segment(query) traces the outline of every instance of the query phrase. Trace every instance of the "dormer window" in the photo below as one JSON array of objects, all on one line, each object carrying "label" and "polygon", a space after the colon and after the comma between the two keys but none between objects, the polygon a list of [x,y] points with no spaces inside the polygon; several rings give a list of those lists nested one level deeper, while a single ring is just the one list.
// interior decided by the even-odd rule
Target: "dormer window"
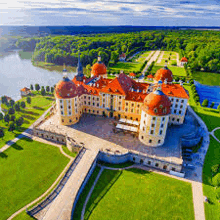
[{"label": "dormer window", "polygon": [[154,113],[158,113],[158,109],[156,108],[154,108]]}]

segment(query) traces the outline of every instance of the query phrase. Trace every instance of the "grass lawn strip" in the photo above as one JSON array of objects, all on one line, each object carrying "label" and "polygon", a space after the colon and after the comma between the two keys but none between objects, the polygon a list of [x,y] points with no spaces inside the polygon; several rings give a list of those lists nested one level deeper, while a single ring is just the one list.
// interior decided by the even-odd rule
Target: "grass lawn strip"
[{"label": "grass lawn strip", "polygon": [[78,153],[79,152],[72,152],[64,145],[63,144],[62,148],[65,153],[70,156],[75,158]]},{"label": "grass lawn strip", "polygon": [[121,220],[128,219],[188,219],[186,220],[194,219],[194,214],[192,198],[192,191],[191,184],[184,182],[151,172],[135,169],[131,169],[127,170],[104,170],[90,198],[86,208],[85,219],[95,220],[98,219],[119,219]]},{"label": "grass lawn strip", "polygon": [[[23,132],[40,117],[52,104],[54,100],[54,98],[50,96],[46,96],[36,95],[32,97],[31,98],[31,104],[27,104],[26,102],[26,108],[24,109],[21,108],[21,111],[17,112],[16,110],[14,114],[16,118],[23,117],[24,119],[24,123],[21,128],[18,129],[13,132],[9,132],[8,129],[8,124],[3,121],[4,120],[0,121],[0,127],[4,130],[5,136],[0,141],[0,148],[4,146],[7,142],[13,139]],[[18,101],[26,101],[26,98],[22,98],[22,99]]]},{"label": "grass lawn strip", "polygon": [[60,153],[59,149],[53,146],[38,142],[27,139],[21,139],[4,152],[0,154],[0,179],[5,180],[0,182],[0,193],[1,197],[0,202],[0,207],[2,207],[0,211],[0,219],[4,220],[23,207],[44,193],[53,183],[62,171],[69,161],[69,159],[65,157]]},{"label": "grass lawn strip", "polygon": [[193,73],[193,79],[197,81],[202,84],[213,86],[220,86],[220,75],[219,73],[203,72],[197,72]]},{"label": "grass lawn strip", "polygon": [[140,71],[140,69],[142,65],[141,63],[124,62],[118,62],[116,65],[110,68],[112,70],[116,70],[118,71],[122,70],[126,72],[139,71]]}]

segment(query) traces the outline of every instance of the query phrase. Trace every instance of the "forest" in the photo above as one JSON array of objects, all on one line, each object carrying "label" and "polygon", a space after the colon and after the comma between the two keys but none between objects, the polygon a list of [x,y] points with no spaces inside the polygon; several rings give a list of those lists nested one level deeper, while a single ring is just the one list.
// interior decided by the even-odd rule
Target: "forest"
[{"label": "forest", "polygon": [[114,33],[79,35],[66,35],[26,38],[18,39],[16,46],[24,50],[34,51],[32,61],[34,62],[38,61],[63,65],[64,62],[66,65],[77,66],[78,50],[81,54],[80,57],[83,66],[90,65],[97,61],[97,56],[101,55],[103,61],[107,66],[111,66],[118,62],[119,53],[126,52],[127,57],[141,50],[150,50],[159,49],[179,52],[180,57],[185,56],[187,57],[192,71],[197,71],[202,70],[208,72],[220,72],[220,32],[216,31],[184,30],[152,30],[146,31],[127,33]]}]

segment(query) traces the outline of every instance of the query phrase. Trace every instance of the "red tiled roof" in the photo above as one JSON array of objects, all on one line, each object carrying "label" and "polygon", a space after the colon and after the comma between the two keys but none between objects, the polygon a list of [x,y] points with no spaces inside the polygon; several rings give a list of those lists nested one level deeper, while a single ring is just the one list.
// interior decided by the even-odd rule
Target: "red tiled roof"
[{"label": "red tiled roof", "polygon": [[92,67],[91,74],[93,74],[95,76],[103,75],[107,74],[107,69],[104,63],[100,62],[95,63]]},{"label": "red tiled roof", "polygon": [[151,74],[146,77],[148,78],[153,78],[155,77]]},{"label": "red tiled roof", "polygon": [[149,95],[148,94],[144,100],[144,104],[143,109],[146,113],[151,115],[158,116],[168,115],[170,112],[171,103],[167,95],[166,95],[161,91],[153,91],[155,92],[151,92]]},{"label": "red tiled roof", "polygon": [[166,67],[159,69],[156,73],[154,79],[157,81],[162,80],[164,82],[165,79],[167,79],[167,82],[172,82],[173,80],[173,76],[171,70],[170,70]]},{"label": "red tiled roof", "polygon": [[146,92],[145,94],[141,93],[133,92],[129,91],[127,94],[127,97],[126,95],[125,100],[137,102],[143,102],[146,96],[147,96]]},{"label": "red tiled roof", "polygon": [[181,60],[181,62],[188,62],[188,59],[186,57],[182,57]]},{"label": "red tiled roof", "polygon": [[131,73],[128,75],[135,77],[137,75],[135,73]]},{"label": "red tiled roof", "polygon": [[19,91],[24,91],[25,92],[30,91],[30,89],[26,87],[23,88]]},{"label": "red tiled roof", "polygon": [[162,84],[162,90],[167,96],[176,97],[189,99],[189,97],[186,91],[183,86],[182,86],[179,84]]}]

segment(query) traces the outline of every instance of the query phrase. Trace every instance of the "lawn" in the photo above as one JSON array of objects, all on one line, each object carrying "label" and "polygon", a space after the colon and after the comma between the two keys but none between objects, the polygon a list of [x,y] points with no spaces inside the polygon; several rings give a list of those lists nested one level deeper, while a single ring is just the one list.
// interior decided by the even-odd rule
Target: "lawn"
[{"label": "lawn", "polygon": [[139,59],[138,57],[137,62],[143,63],[147,57],[148,57],[151,52],[152,51],[148,51],[146,52],[145,52],[139,56]]},{"label": "lawn", "polygon": [[[186,77],[186,73],[184,68],[172,66],[168,66],[168,67],[172,72],[174,76]],[[154,74],[161,68],[163,68],[163,66],[161,66],[155,65],[152,70],[151,72]]]},{"label": "lawn", "polygon": [[141,63],[137,63],[125,62],[118,62],[116,65],[110,68],[112,70],[118,71],[122,70],[126,72],[130,72],[135,71],[135,72],[140,71],[140,69],[142,65]]},{"label": "lawn", "polygon": [[194,219],[194,214],[192,198],[192,191],[191,184],[167,177],[158,174],[137,169],[131,169],[122,171],[116,170],[104,170],[90,198],[86,208],[85,219],[95,220],[98,219],[118,219],[122,220],[135,219],[167,219],[171,220],[178,219],[185,219],[187,220]]},{"label": "lawn", "polygon": [[72,157],[77,157],[75,156],[79,153],[77,152],[72,152],[64,145],[63,144],[62,148],[64,152],[68,155]]},{"label": "lawn", "polygon": [[46,191],[53,183],[62,171],[69,161],[69,159],[64,156],[60,153],[59,148],[49,145],[38,142],[28,139],[21,139],[4,152],[0,154],[0,179],[3,181],[0,181],[0,219],[6,219],[18,210],[29,203],[34,200]]},{"label": "lawn", "polygon": [[[220,141],[220,129],[219,129],[215,131],[214,134]],[[219,126],[220,128],[220,125]]]},{"label": "lawn", "polygon": [[[210,143],[207,154],[206,155],[205,161],[203,169],[203,187],[204,195],[208,197],[210,203],[205,203],[205,210],[206,220],[219,220],[220,216],[220,208],[219,199],[216,198],[216,192],[218,191],[220,192],[219,188],[217,189],[211,185],[212,183],[212,175],[211,168],[213,165],[220,164],[220,145],[211,135],[210,138]],[[220,169],[219,172],[220,174]]]},{"label": "lawn", "polygon": [[[20,129],[16,130],[13,132],[9,132],[8,129],[8,124],[3,121],[4,120],[0,121],[0,126],[4,131],[5,135],[3,139],[0,140],[0,148],[4,146],[8,141],[13,139],[29,127],[34,122],[51,106],[53,101],[54,101],[54,97],[53,96],[49,96],[33,95],[35,96],[31,97],[31,104],[27,104],[26,102],[26,108],[24,109],[22,109],[22,107],[20,112],[15,112],[15,114],[14,114],[16,118],[23,117],[24,119],[24,123]],[[22,98],[22,99],[18,101],[26,101],[26,98]]]},{"label": "lawn", "polygon": [[220,86],[220,73],[216,73],[204,72],[196,72],[192,74],[194,79],[202,84],[214,86]]}]

